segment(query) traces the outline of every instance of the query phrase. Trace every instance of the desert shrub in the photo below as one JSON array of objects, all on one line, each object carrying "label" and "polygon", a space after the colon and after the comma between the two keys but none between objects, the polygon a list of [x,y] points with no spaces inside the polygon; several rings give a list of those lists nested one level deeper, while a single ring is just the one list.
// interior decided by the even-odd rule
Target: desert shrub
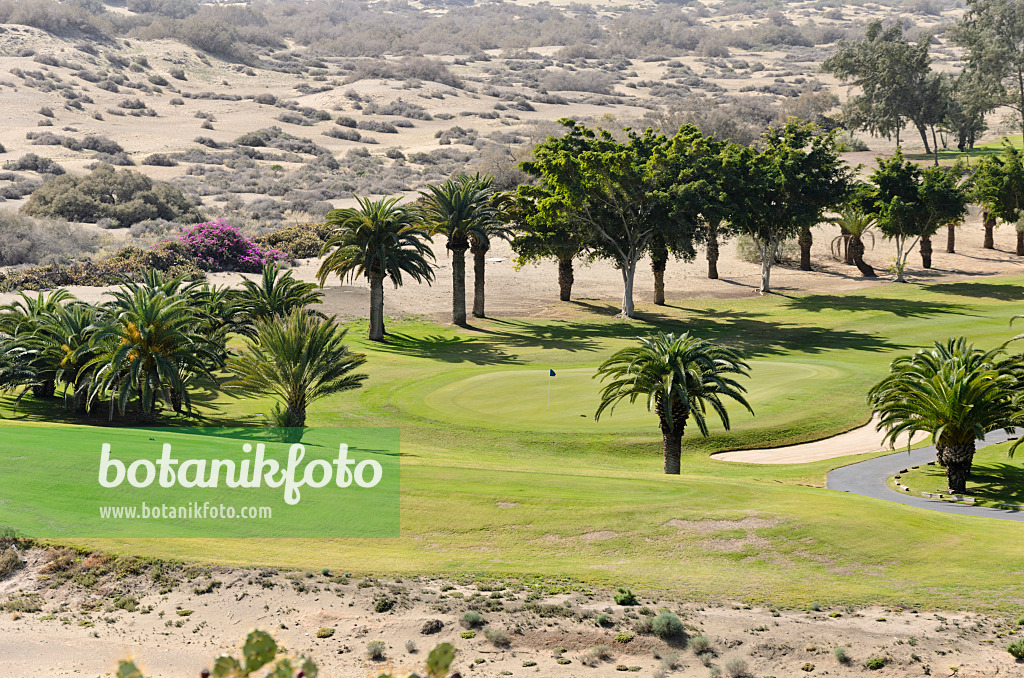
[{"label": "desert shrub", "polygon": [[104,136],[89,134],[81,142],[82,149],[95,151],[99,153],[112,154],[124,153],[124,149],[120,144]]},{"label": "desert shrub", "polygon": [[5,147],[1,144],[0,145],[0,153],[5,153],[7,152]]},{"label": "desert shrub", "polygon": [[487,640],[497,647],[508,647],[511,643],[511,639],[507,633],[500,629],[493,629],[489,627],[484,629],[484,634]]},{"label": "desert shrub", "polygon": [[728,660],[727,660],[724,666],[726,675],[729,678],[746,678],[750,675],[748,666],[745,660],[738,657],[734,657]]},{"label": "desert shrub", "polygon": [[146,104],[138,98],[132,99],[124,99],[118,103],[118,107],[121,108],[131,110],[142,110],[147,108]]},{"label": "desert shrub", "polygon": [[484,620],[483,616],[478,612],[472,611],[468,611],[463,615],[462,620],[463,624],[469,627],[473,627],[481,625]]},{"label": "desert shrub", "polygon": [[64,261],[93,252],[97,247],[95,240],[79,227],[60,221],[41,220],[7,211],[0,211],[0,232],[3,236],[0,240],[0,267],[23,264],[47,264]]},{"label": "desert shrub", "polygon": [[834,655],[836,659],[840,664],[844,665],[848,665],[852,662],[851,658],[844,647],[839,646],[834,649]]},{"label": "desert shrub", "polygon": [[357,125],[357,121],[353,118],[349,116],[340,116],[335,119],[335,123],[339,125],[344,127],[355,128]]},{"label": "desert shrub", "polygon": [[163,153],[156,153],[148,156],[141,161],[142,165],[158,166],[167,167],[177,166],[178,162],[174,158],[167,154]]},{"label": "desert shrub", "polygon": [[689,638],[687,645],[695,654],[699,655],[711,652],[711,642],[709,638],[703,634],[699,634]]},{"label": "desert shrub", "polygon": [[180,68],[171,68],[168,72],[171,77],[180,81],[186,81],[187,79],[184,70]]},{"label": "desert shrub", "polygon": [[52,109],[47,106],[44,106],[39,109],[38,114],[48,118],[52,118],[55,117]]},{"label": "desert shrub", "polygon": [[605,645],[598,645],[593,647],[580,657],[580,663],[589,667],[596,667],[602,662],[610,660],[612,657],[611,649]]},{"label": "desert shrub", "polygon": [[379,661],[384,659],[386,655],[386,645],[384,641],[376,640],[367,643],[367,651],[368,657],[372,660]]},{"label": "desert shrub", "polygon": [[887,659],[884,657],[872,657],[867,660],[864,665],[866,669],[873,670],[878,670],[884,668],[887,663]]},{"label": "desert shrub", "polygon": [[1014,641],[1007,646],[1007,652],[1011,654],[1015,659],[1024,660],[1024,638],[1021,638]]},{"label": "desert shrub", "polygon": [[127,227],[140,221],[160,218],[172,221],[198,221],[201,217],[195,205],[178,189],[165,182],[155,181],[134,170],[118,170],[108,165],[102,165],[84,177],[62,176],[50,180],[32,194],[21,210],[30,216],[59,218],[71,221],[95,223],[108,218],[115,227]]},{"label": "desert shrub", "polygon": [[395,605],[396,600],[386,597],[377,598],[374,604],[374,610],[378,613],[383,613],[391,610]]},{"label": "desert shrub", "polygon": [[392,147],[385,150],[385,156],[391,159],[401,160],[405,160],[405,155],[398,147]]},{"label": "desert shrub", "polygon": [[318,629],[316,633],[316,637],[323,639],[332,637],[335,633],[335,629],[331,627],[323,627]]},{"label": "desert shrub", "polygon": [[601,94],[611,94],[614,81],[613,76],[601,71],[592,71],[572,72],[560,70],[545,74],[540,83],[545,90],[566,91],[580,91]]},{"label": "desert shrub", "polygon": [[29,153],[14,161],[9,161],[4,164],[4,169],[18,171],[32,171],[42,174],[48,174],[56,176],[65,175],[65,170],[61,166],[50,158],[42,157],[34,153]]},{"label": "desert shrub", "polygon": [[384,133],[397,134],[398,130],[394,125],[386,121],[370,120],[358,121],[357,128],[363,130]]},{"label": "desert shrub", "polygon": [[359,142],[363,136],[356,130],[347,128],[329,128],[323,132],[323,135],[329,137],[343,140]]},{"label": "desert shrub", "polygon": [[285,255],[277,250],[261,248],[258,244],[242,235],[237,229],[221,219],[213,221],[195,224],[184,229],[178,240],[184,247],[184,251],[205,271],[216,271],[260,272],[265,264],[284,259]]},{"label": "desert shrub", "polygon": [[634,606],[638,604],[638,601],[632,591],[626,588],[618,588],[616,593],[614,596],[614,601],[617,605],[626,606]]},{"label": "desert shrub", "polygon": [[24,593],[20,594],[12,595],[7,601],[0,605],[0,609],[9,612],[32,613],[42,611],[43,602],[42,598],[39,594],[33,593]]},{"label": "desert shrub", "polygon": [[598,615],[595,619],[595,625],[602,627],[608,627],[614,625],[614,619],[608,614],[603,613]]},{"label": "desert shrub", "polygon": [[24,563],[21,557],[13,547],[5,547],[0,550],[0,582],[8,578],[23,567]]},{"label": "desert shrub", "polygon": [[326,239],[327,229],[323,224],[301,224],[286,227],[259,237],[255,238],[256,242],[261,245],[281,251],[291,258],[301,259],[319,256],[321,250]]},{"label": "desert shrub", "polygon": [[278,99],[275,95],[266,92],[257,94],[252,98],[255,103],[267,105],[273,105],[277,103]]}]

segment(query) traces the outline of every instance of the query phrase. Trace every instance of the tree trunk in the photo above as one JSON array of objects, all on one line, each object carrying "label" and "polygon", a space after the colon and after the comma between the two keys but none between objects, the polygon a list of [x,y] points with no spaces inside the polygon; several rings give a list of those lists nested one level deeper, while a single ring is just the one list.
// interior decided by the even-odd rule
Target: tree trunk
[{"label": "tree trunk", "polygon": [[631,318],[635,317],[635,309],[633,297],[633,289],[635,276],[636,262],[632,261],[624,264],[621,269],[624,287],[621,312],[621,316]]},{"label": "tree trunk", "polygon": [[48,379],[32,386],[31,389],[33,396],[37,398],[52,398],[55,393],[56,384],[53,379]]},{"label": "tree trunk", "polygon": [[465,257],[466,247],[460,247],[456,249],[451,249],[452,255],[453,299],[453,324],[461,326],[466,326],[467,322],[465,296]]},{"label": "tree trunk", "polygon": [[994,249],[994,229],[996,225],[996,219],[989,214],[988,210],[983,213],[983,223],[985,231],[983,247],[985,249]]},{"label": "tree trunk", "polygon": [[955,253],[955,243],[956,235],[955,224],[949,224],[947,227],[947,253]]},{"label": "tree trunk", "polygon": [[573,259],[571,256],[566,258],[559,258],[558,263],[558,281],[560,292],[560,301],[570,301],[572,288],[574,282]]},{"label": "tree trunk", "polygon": [[487,248],[477,247],[473,247],[474,261],[474,298],[472,315],[477,318],[485,318],[485,272]]},{"label": "tree trunk", "polygon": [[654,305],[665,305],[664,276],[667,264],[668,252],[663,243],[659,242],[652,245],[651,258],[651,264],[654,280]]},{"label": "tree trunk", "polygon": [[948,489],[950,493],[961,494],[966,493],[966,481],[971,471],[975,449],[975,442],[972,440],[966,444],[943,446],[940,463],[945,466],[947,473]]},{"label": "tree trunk", "polygon": [[169,391],[169,398],[172,409],[175,413],[181,413],[183,407],[184,393],[172,388]]},{"label": "tree trunk", "polygon": [[851,236],[849,248],[853,262],[864,277],[878,277],[874,269],[863,260],[863,256],[865,249],[863,242],[858,236]]},{"label": "tree trunk", "polygon": [[766,244],[761,252],[761,281],[759,291],[762,294],[770,293],[770,278],[771,268],[774,262],[775,253],[773,245]]},{"label": "tree trunk", "polygon": [[682,431],[680,430],[673,431],[663,430],[664,464],[664,473],[669,474],[676,475],[680,474],[681,445]]},{"label": "tree trunk", "polygon": [[1020,256],[1024,256],[1024,230],[1017,230],[1016,255]]},{"label": "tree trunk", "polygon": [[811,271],[811,247],[813,243],[813,237],[809,227],[803,227],[799,234],[798,240],[801,251],[801,255],[800,270],[805,271]]},{"label": "tree trunk", "polygon": [[383,286],[384,276],[380,274],[374,274],[370,276],[370,308],[369,331],[368,339],[372,341],[384,341],[384,293]]},{"label": "tree trunk", "polygon": [[939,167],[939,148],[938,143],[936,139],[936,135],[935,126],[931,125],[932,142],[933,148],[934,162],[934,166]]},{"label": "tree trunk", "polygon": [[717,267],[719,256],[718,224],[713,222],[708,224],[708,232],[707,251],[706,256],[708,264],[708,272],[707,277],[710,279],[718,279],[719,275]]},{"label": "tree trunk", "polygon": [[932,245],[930,236],[922,236],[920,240],[920,253],[922,261],[922,267],[930,270],[932,262]]},{"label": "tree trunk", "polygon": [[917,128],[924,144],[925,155],[931,154],[931,148],[927,136],[927,129],[923,126],[915,125]]}]

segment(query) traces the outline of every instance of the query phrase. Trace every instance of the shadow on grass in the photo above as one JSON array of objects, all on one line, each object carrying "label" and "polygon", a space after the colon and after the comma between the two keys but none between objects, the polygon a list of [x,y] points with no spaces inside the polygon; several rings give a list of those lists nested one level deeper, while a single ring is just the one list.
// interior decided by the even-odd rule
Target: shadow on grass
[{"label": "shadow on grass", "polygon": [[919,318],[949,313],[963,314],[965,306],[954,303],[882,298],[857,295],[809,295],[790,298],[786,305],[793,309],[812,312],[833,311],[860,312],[882,312],[905,318]]},{"label": "shadow on grass", "polygon": [[[709,308],[692,309],[680,306],[667,306],[685,313],[684,317],[662,313],[648,309],[638,313],[636,318],[613,322],[605,320],[579,320],[547,324],[510,321],[495,321],[489,332],[493,342],[506,344],[511,349],[522,347],[596,352],[603,349],[603,342],[609,340],[633,340],[662,332],[682,333],[688,331],[701,338],[721,342],[739,349],[748,357],[760,357],[795,352],[814,354],[836,349],[849,349],[872,352],[890,351],[906,347],[880,336],[868,333],[768,320],[768,314]],[[601,316],[612,316],[618,313],[618,307],[586,302],[575,302],[578,306]]]},{"label": "shadow on grass", "polygon": [[981,466],[975,466],[968,479],[967,494],[997,502],[1016,504],[1024,504],[1024,467],[1003,463],[994,463],[989,462]]},{"label": "shadow on grass", "polygon": [[925,285],[921,288],[928,292],[974,298],[984,298],[1005,301],[1024,301],[1024,290],[1015,285],[1004,285],[988,283],[958,282],[956,283],[946,283]]},{"label": "shadow on grass", "polygon": [[462,363],[467,362],[480,365],[512,365],[523,364],[522,360],[508,353],[491,341],[475,337],[433,335],[418,337],[399,333],[387,335],[385,342],[374,345],[374,349],[380,352],[420,357],[452,363]]}]

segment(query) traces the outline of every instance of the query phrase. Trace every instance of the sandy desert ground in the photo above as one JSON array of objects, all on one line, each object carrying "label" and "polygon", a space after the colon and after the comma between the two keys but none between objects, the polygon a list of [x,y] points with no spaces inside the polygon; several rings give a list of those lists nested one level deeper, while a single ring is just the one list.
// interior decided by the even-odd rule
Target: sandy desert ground
[{"label": "sandy desert ground", "polygon": [[[1011,620],[969,613],[908,609],[824,607],[818,610],[775,610],[765,605],[726,601],[708,604],[667,594],[640,596],[639,607],[615,606],[611,591],[559,583],[474,581],[471,576],[457,582],[425,578],[382,580],[334,573],[179,567],[164,572],[159,584],[150,568],[126,576],[108,575],[58,584],[60,574],[73,574],[49,563],[67,556],[60,551],[34,547],[25,553],[29,565],[0,586],[0,595],[37,602],[43,609],[35,613],[8,612],[0,616],[0,651],[4,677],[110,676],[117,659],[136,658],[148,678],[196,676],[218,653],[235,651],[250,628],[266,629],[291,655],[308,654],[317,660],[324,676],[374,676],[386,670],[420,671],[427,652],[440,642],[451,642],[457,650],[454,668],[464,676],[611,676],[628,670],[642,675],[690,677],[716,675],[710,666],[733,667],[744,661],[751,676],[863,675],[868,659],[884,658],[885,667],[871,673],[881,676],[956,676],[968,678],[1021,675],[1021,668],[1003,648],[1013,635]],[[707,638],[710,652],[698,655],[681,639],[666,641],[631,631],[641,619],[664,608],[679,614],[689,637]],[[484,628],[504,631],[510,644],[496,647],[479,625],[472,630],[460,620],[467,609],[483,609]],[[724,525],[700,523],[700,529],[753,526],[764,519],[752,516]],[[384,641],[387,659],[374,661],[368,657],[367,642]],[[79,571],[109,566],[102,556],[90,556]],[[115,606],[115,601],[130,598],[137,602],[132,612]],[[375,612],[376,600],[394,600],[391,611]],[[438,620],[443,626],[437,633],[423,633],[427,621]],[[600,613],[612,618],[609,627],[596,625]],[[835,649],[842,648],[850,662],[840,664]],[[317,638],[318,630],[335,629],[330,638]],[[580,539],[602,539],[601,533],[590,533]]]}]

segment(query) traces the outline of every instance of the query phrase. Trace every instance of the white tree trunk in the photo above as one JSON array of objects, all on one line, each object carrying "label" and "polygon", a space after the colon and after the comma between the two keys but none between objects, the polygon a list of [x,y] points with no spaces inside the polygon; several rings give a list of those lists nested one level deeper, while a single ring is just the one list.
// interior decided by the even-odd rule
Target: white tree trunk
[{"label": "white tree trunk", "polygon": [[621,313],[623,317],[633,318],[635,314],[635,310],[633,298],[633,291],[636,267],[636,261],[634,260],[621,268],[624,286]]}]

